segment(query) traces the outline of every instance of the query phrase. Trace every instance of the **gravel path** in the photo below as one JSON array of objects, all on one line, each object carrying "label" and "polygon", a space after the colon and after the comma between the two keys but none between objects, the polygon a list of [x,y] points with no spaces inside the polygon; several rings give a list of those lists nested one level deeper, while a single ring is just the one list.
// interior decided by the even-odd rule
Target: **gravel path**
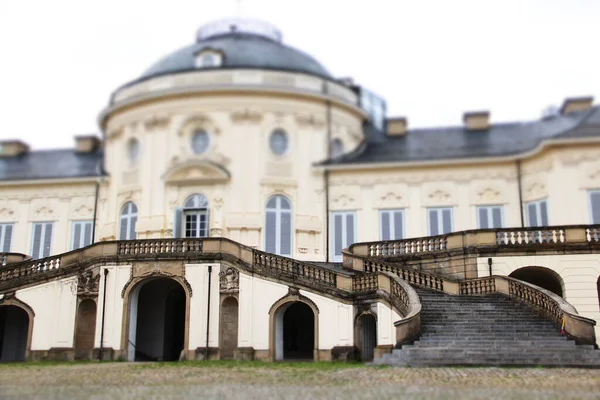
[{"label": "gravel path", "polygon": [[197,399],[399,399],[488,399],[492,398],[531,399],[600,399],[600,370],[557,369],[475,368],[377,368],[352,365],[229,363],[142,364],[124,363],[84,364],[26,364],[0,365],[0,398],[79,399]]}]

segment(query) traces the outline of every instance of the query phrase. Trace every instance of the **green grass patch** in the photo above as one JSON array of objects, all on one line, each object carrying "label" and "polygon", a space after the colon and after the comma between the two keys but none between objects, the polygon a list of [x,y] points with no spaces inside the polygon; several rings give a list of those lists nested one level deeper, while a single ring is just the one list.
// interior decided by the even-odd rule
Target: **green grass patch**
[{"label": "green grass patch", "polygon": [[259,369],[290,370],[327,371],[352,368],[360,368],[366,366],[362,363],[356,362],[274,362],[252,361],[228,361],[224,360],[214,361],[194,361],[172,362],[152,362],[135,364],[135,368],[146,369],[167,368],[172,367],[176,368],[181,367],[208,368],[222,368],[227,369],[236,368]]}]

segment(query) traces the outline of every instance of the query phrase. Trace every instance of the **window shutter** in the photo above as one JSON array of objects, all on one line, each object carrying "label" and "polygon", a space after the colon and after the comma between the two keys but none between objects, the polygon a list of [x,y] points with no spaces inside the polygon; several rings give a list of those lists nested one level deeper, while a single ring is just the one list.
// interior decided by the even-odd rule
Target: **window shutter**
[{"label": "window shutter", "polygon": [[199,221],[199,233],[198,237],[208,237],[208,229],[207,216],[204,212],[198,215]]},{"label": "window shutter", "polygon": [[292,236],[291,217],[291,213],[287,212],[281,212],[280,217],[280,255],[292,256]]},{"label": "window shutter", "polygon": [[529,225],[530,227],[534,227],[538,226],[537,217],[537,208],[535,203],[531,204],[528,204],[527,207],[529,221]]},{"label": "window shutter", "polygon": [[480,207],[478,211],[479,211],[479,228],[482,229],[487,229],[489,228],[488,219],[488,209],[484,207]]},{"label": "window shutter", "polygon": [[493,228],[502,228],[502,211],[501,207],[494,207],[492,210]]},{"label": "window shutter", "polygon": [[131,240],[135,240],[136,238],[136,231],[137,215],[136,215],[129,217],[129,239]]},{"label": "window shutter", "polygon": [[334,214],[334,256],[341,256],[343,231],[342,228],[342,215],[338,214]]},{"label": "window shutter", "polygon": [[382,238],[382,240],[390,240],[391,238],[390,225],[390,217],[389,212],[385,211],[381,213]]},{"label": "window shutter", "polygon": [[127,228],[128,220],[126,217],[122,217],[121,220],[120,226],[120,230],[119,239],[122,240],[126,240],[127,238]]},{"label": "window shutter", "polygon": [[544,199],[544,201],[541,201],[539,205],[540,206],[541,222],[541,226],[548,226],[548,216],[547,207],[547,203]]},{"label": "window shutter", "polygon": [[73,238],[72,249],[79,249],[81,246],[80,240],[81,236],[81,223],[75,222],[77,223],[73,223]]},{"label": "window shutter", "polygon": [[265,251],[271,253],[277,253],[277,246],[276,223],[276,211],[266,211],[265,244]]},{"label": "window shutter", "polygon": [[44,242],[43,253],[42,257],[48,257],[50,254],[52,239],[53,228],[53,224],[51,223],[49,223],[45,224]]},{"label": "window shutter", "polygon": [[3,252],[10,252],[11,243],[12,237],[12,232],[13,226],[11,225],[5,225],[2,240],[2,246]]},{"label": "window shutter", "polygon": [[348,213],[346,216],[346,243],[342,246],[347,247],[354,243],[355,242],[354,221],[354,214]]},{"label": "window shutter", "polygon": [[83,247],[88,246],[91,244],[92,236],[92,222],[85,222],[84,225],[84,232]]},{"label": "window shutter", "polygon": [[452,230],[452,210],[450,209],[444,209],[443,211],[442,209],[443,223],[443,228],[442,234],[450,233]]},{"label": "window shutter", "polygon": [[591,203],[592,223],[595,224],[600,224],[600,192],[595,192],[591,194]]},{"label": "window shutter", "polygon": [[401,211],[396,211],[394,214],[394,237],[390,239],[398,240],[403,238],[403,212]]},{"label": "window shutter", "polygon": [[176,238],[181,238],[182,236],[182,227],[183,215],[183,211],[181,207],[176,207],[178,208],[175,208],[173,224],[173,237]]},{"label": "window shutter", "polygon": [[40,224],[34,224],[34,229],[32,243],[32,257],[35,259],[41,258],[40,257],[41,238],[42,234],[42,225]]},{"label": "window shutter", "polygon": [[429,224],[430,236],[434,236],[438,235],[438,210],[429,210]]}]

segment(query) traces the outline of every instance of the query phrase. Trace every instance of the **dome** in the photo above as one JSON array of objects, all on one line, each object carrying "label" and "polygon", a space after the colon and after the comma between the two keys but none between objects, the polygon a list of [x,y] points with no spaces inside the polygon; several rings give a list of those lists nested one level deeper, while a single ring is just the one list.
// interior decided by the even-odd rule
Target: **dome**
[{"label": "dome", "polygon": [[251,68],[278,70],[305,73],[331,79],[330,73],[319,62],[309,55],[301,51],[283,44],[280,31],[270,24],[260,21],[236,19],[229,19],[211,23],[204,26],[199,29],[196,43],[178,50],[168,55],[157,62],[142,74],[141,79],[162,75],[199,69],[196,65],[196,56],[206,50],[222,53],[223,57],[221,64],[217,68]]}]

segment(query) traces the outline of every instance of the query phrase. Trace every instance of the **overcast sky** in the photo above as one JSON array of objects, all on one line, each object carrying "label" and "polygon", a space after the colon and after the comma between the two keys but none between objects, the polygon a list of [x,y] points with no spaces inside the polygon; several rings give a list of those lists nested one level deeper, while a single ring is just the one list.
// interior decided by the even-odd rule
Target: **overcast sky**
[{"label": "overcast sky", "polygon": [[[494,122],[536,119],[549,104],[560,105],[564,97],[590,95],[600,100],[600,2],[596,0],[311,0],[243,0],[241,16],[262,18],[276,24],[283,32],[285,43],[308,52],[323,63],[337,77],[353,77],[357,82],[387,99],[389,116],[407,116],[411,127],[419,127],[461,124],[463,112],[488,109]],[[96,118],[115,88],[135,78],[161,57],[193,42],[197,28],[205,22],[238,14],[236,0],[0,0],[0,139],[22,138],[35,149],[73,146],[73,135],[99,132]]]}]

